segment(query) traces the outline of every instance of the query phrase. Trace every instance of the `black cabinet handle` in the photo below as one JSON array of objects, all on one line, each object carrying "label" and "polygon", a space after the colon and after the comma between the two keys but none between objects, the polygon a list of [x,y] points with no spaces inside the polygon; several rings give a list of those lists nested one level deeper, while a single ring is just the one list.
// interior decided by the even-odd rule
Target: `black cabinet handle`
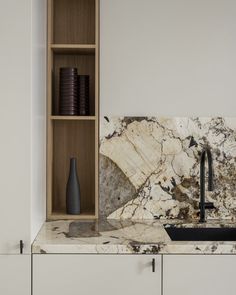
[{"label": "black cabinet handle", "polygon": [[152,272],[155,272],[155,259],[153,257],[152,262]]},{"label": "black cabinet handle", "polygon": [[24,246],[23,240],[20,240],[20,254],[23,254],[23,250]]}]

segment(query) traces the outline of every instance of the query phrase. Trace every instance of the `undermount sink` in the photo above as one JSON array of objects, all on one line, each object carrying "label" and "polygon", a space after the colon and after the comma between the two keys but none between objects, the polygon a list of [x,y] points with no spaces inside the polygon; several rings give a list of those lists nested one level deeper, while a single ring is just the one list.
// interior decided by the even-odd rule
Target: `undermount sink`
[{"label": "undermount sink", "polygon": [[170,227],[166,227],[165,229],[171,239],[171,240],[176,241],[236,241],[236,228],[186,228]]}]

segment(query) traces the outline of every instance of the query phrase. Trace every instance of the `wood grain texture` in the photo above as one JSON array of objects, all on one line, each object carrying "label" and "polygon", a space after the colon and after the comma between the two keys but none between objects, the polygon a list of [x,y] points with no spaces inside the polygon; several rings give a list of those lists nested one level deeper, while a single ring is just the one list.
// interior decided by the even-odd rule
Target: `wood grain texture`
[{"label": "wood grain texture", "polygon": [[100,94],[99,87],[100,82],[99,79],[99,66],[100,46],[99,42],[100,38],[99,33],[100,32],[99,28],[100,18],[99,12],[100,2],[99,0],[96,0],[96,37],[95,35],[96,41],[96,45],[95,66],[95,115],[96,119],[95,124],[95,140],[96,144],[95,149],[95,213],[97,218],[98,218],[99,206],[99,116],[100,118],[99,109],[99,92]]},{"label": "wood grain texture", "polygon": [[[98,217],[98,151],[99,129],[99,20],[99,0],[48,0],[48,63],[47,78],[48,82],[47,91],[48,95],[47,102],[48,123],[47,124],[47,220],[74,219],[93,219]],[[90,116],[59,116],[59,67],[78,67],[78,74],[90,76]],[[65,190],[68,174],[69,164],[69,160],[72,155],[78,157],[78,170],[81,187],[82,201],[81,199],[82,210],[81,215],[76,216],[66,215],[66,207]]]},{"label": "wood grain texture", "polygon": [[56,0],[54,3],[54,38],[54,43],[89,44],[95,44],[95,0]]},{"label": "wood grain texture", "polygon": [[[53,127],[52,123],[49,119],[50,116],[52,112],[52,65],[53,57],[51,49],[48,46],[47,59],[47,173],[46,177],[47,195],[47,217],[49,213],[50,214],[51,214],[52,208],[52,161],[53,153],[52,149],[53,145]],[[48,44],[50,44],[52,40],[53,21],[53,0],[48,0],[48,26],[47,35],[48,33],[47,40]]]},{"label": "wood grain texture", "polygon": [[91,208],[89,211],[85,211],[83,212],[79,215],[72,215],[66,214],[63,210],[55,212],[55,211],[48,215],[48,220],[52,221],[61,220],[92,220],[96,219],[94,212]]},{"label": "wood grain texture", "polygon": [[53,140],[54,144],[53,151],[53,195],[52,212],[58,213],[59,212],[66,213],[66,185],[69,173],[70,157],[77,157],[77,166],[81,192],[81,212],[90,212],[90,214],[94,214],[95,208],[95,156],[94,158],[95,150],[95,125],[93,121],[54,121],[54,131]]},{"label": "wood grain texture", "polygon": [[75,120],[90,121],[88,120],[95,121],[96,119],[96,117],[94,116],[51,116],[51,118],[50,116],[51,120]]},{"label": "wood grain texture", "polygon": [[53,44],[49,47],[56,53],[70,53],[68,54],[74,53],[87,55],[91,54],[95,54],[96,45],[92,44]]}]

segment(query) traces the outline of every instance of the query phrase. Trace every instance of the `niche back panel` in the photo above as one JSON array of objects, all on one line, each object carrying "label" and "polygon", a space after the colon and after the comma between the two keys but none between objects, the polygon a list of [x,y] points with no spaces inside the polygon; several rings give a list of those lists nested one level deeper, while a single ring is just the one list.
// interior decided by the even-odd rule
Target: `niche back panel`
[{"label": "niche back panel", "polygon": [[95,44],[95,7],[96,5],[95,0],[54,0],[53,13],[53,22],[54,32],[53,37],[54,43],[61,44]]},{"label": "niche back panel", "polygon": [[95,193],[95,136],[94,138],[95,126],[94,121],[55,121],[53,140],[54,141],[53,160],[53,198],[52,210],[53,214],[59,215],[66,214],[66,187],[69,173],[70,157],[77,157],[77,167],[81,193],[81,215],[95,215],[95,201],[94,197]]},{"label": "niche back panel", "polygon": [[214,192],[208,192],[206,187],[206,199],[214,203],[215,209],[211,211],[207,210],[208,219],[221,218],[234,220],[236,215],[236,118],[223,118],[219,117],[211,118],[170,118],[148,117],[101,117],[100,137],[100,216],[117,219],[167,219],[198,219],[199,189],[199,174],[200,168],[199,161],[202,149],[206,146],[210,147],[213,155],[214,181]]}]

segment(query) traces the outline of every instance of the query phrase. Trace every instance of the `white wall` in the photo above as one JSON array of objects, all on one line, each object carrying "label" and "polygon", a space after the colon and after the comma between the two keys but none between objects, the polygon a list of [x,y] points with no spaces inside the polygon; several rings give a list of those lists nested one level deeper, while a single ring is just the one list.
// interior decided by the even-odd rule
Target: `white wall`
[{"label": "white wall", "polygon": [[101,0],[101,51],[100,70],[101,86],[100,91],[101,115],[150,115],[189,116],[193,115],[210,116],[219,115],[236,116],[236,0]]},{"label": "white wall", "polygon": [[46,217],[46,51],[46,40],[47,8],[47,0],[31,0],[31,15],[32,29],[31,33],[32,51],[31,77],[32,81],[31,86],[31,241],[34,239]]}]

